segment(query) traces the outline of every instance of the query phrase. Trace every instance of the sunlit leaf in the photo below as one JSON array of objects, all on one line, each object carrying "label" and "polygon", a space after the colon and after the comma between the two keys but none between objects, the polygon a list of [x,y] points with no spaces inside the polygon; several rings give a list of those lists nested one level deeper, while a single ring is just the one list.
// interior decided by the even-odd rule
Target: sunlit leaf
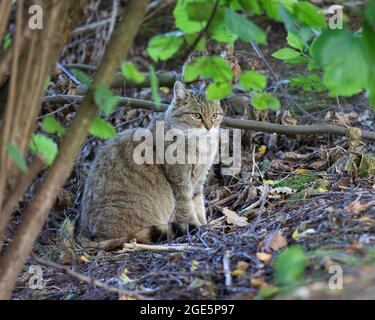
[{"label": "sunlit leaf", "polygon": [[37,154],[41,156],[45,162],[49,165],[51,165],[54,161],[57,155],[58,149],[57,144],[51,139],[41,134],[36,134],[32,136],[32,137],[29,144],[30,149],[33,154]]},{"label": "sunlit leaf", "polygon": [[103,139],[108,139],[113,137],[116,136],[116,131],[112,125],[112,124],[106,121],[99,118],[96,118],[91,125],[89,132],[90,134]]},{"label": "sunlit leaf", "polygon": [[6,149],[12,159],[19,168],[21,171],[25,172],[28,170],[27,163],[21,150],[15,145],[10,143],[6,143],[5,146]]}]

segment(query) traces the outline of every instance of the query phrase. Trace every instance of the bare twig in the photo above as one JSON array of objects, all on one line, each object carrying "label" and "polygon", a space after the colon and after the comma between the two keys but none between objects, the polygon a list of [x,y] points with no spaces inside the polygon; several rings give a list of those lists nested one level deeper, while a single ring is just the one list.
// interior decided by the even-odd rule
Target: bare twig
[{"label": "bare twig", "polygon": [[216,15],[220,2],[219,0],[216,0],[215,4],[213,8],[210,16],[205,27],[200,32],[194,41],[180,60],[184,61],[189,57],[190,53],[194,51],[196,49],[195,48],[199,42],[204,36],[207,32],[213,21]]},{"label": "bare twig", "polygon": [[230,267],[230,260],[231,254],[230,250],[226,250],[223,256],[223,267],[225,279],[225,285],[228,287],[232,286],[232,277]]}]

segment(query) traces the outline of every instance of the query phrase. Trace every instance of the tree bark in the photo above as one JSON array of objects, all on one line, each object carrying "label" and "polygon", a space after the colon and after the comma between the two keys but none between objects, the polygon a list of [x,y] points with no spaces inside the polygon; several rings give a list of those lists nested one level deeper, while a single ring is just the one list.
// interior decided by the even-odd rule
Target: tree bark
[{"label": "tree bark", "polygon": [[9,299],[18,274],[32,247],[55,200],[56,195],[58,191],[69,176],[74,161],[86,136],[92,121],[96,118],[97,110],[93,98],[93,92],[98,85],[110,86],[113,75],[121,63],[126,57],[140,26],[148,1],[146,0],[134,0],[129,1],[123,18],[112,37],[105,54],[103,61],[96,74],[91,89],[83,100],[79,110],[61,145],[57,158],[40,186],[34,199],[27,209],[22,222],[6,253],[0,261],[0,299]]}]

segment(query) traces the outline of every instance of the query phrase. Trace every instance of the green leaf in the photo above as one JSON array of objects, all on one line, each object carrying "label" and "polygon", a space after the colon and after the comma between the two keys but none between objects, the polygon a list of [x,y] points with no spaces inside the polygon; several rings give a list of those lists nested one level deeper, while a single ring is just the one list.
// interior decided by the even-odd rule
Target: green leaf
[{"label": "green leaf", "polygon": [[122,64],[122,72],[124,77],[133,81],[138,84],[143,82],[145,79],[145,78],[144,74],[139,71],[136,66],[133,62],[126,62]]},{"label": "green leaf", "polygon": [[295,245],[286,249],[279,254],[276,259],[275,264],[275,276],[276,282],[280,285],[288,285],[292,284],[301,279],[304,273],[305,269],[305,254],[302,248],[296,245]]},{"label": "green leaf", "polygon": [[16,145],[10,143],[6,143],[5,146],[6,149],[12,159],[19,168],[21,171],[26,172],[28,169],[26,161],[22,152]]},{"label": "green leaf", "polygon": [[106,121],[99,118],[96,118],[93,122],[89,130],[90,134],[103,139],[108,139],[113,137],[117,135],[116,131],[112,125],[112,124]]},{"label": "green leaf", "polygon": [[310,53],[312,57],[324,70],[323,83],[328,88],[331,95],[336,95],[349,96],[360,92],[367,85],[370,74],[370,70],[369,65],[371,65],[366,57],[359,37],[355,37],[349,31],[336,29],[337,30],[325,30],[322,34],[317,37],[311,46]]},{"label": "green leaf", "polygon": [[283,60],[287,60],[299,57],[301,54],[301,53],[293,49],[289,48],[282,48],[273,53],[272,56],[278,59]]},{"label": "green leaf", "polygon": [[46,132],[50,134],[59,134],[57,135],[61,137],[65,134],[65,129],[55,118],[51,116],[48,116],[44,118],[42,122],[42,129]]},{"label": "green leaf", "polygon": [[9,33],[7,34],[6,35],[3,40],[2,47],[3,51],[6,51],[9,47],[12,41],[11,35]]},{"label": "green leaf", "polygon": [[77,78],[77,80],[83,84],[88,87],[90,86],[92,81],[90,77],[84,72],[78,69],[72,69],[71,71],[73,75]]},{"label": "green leaf", "polygon": [[228,8],[224,8],[224,22],[228,29],[235,34],[240,38],[245,41],[254,41],[258,43],[262,44],[266,43],[266,35],[263,30],[243,16]]},{"label": "green leaf", "polygon": [[261,92],[263,93],[256,93],[252,96],[251,101],[251,103],[256,109],[261,110],[269,109],[276,110],[280,109],[280,103],[278,99],[271,95],[267,93]]},{"label": "green leaf", "polygon": [[187,3],[186,8],[187,13],[189,21],[200,21],[198,22],[206,21],[210,18],[213,8],[214,8],[214,4],[207,1],[205,2],[191,2]]},{"label": "green leaf", "polygon": [[151,58],[155,61],[162,60],[166,60],[170,58],[175,54],[176,54],[184,42],[183,37],[183,33],[179,32],[175,32],[162,35],[158,35],[153,37],[149,42],[148,46],[147,51]]},{"label": "green leaf", "polygon": [[152,93],[152,97],[154,102],[158,104],[161,102],[161,98],[159,92],[159,81],[154,68],[151,64],[149,67],[150,77],[150,81]]},{"label": "green leaf", "polygon": [[323,13],[319,12],[317,8],[312,4],[308,2],[299,2],[295,4],[294,9],[294,13],[298,19],[310,26],[316,28],[323,28],[326,26],[325,17]]},{"label": "green leaf", "polygon": [[375,0],[368,0],[367,2],[367,6],[365,10],[365,14],[368,21],[371,25],[374,25],[375,23]]},{"label": "green leaf", "polygon": [[103,85],[99,85],[96,89],[94,95],[94,99],[95,103],[99,109],[99,110],[103,111],[106,116],[108,116],[112,113],[113,109],[117,106],[118,102],[118,98],[114,96],[109,88]]},{"label": "green leaf", "polygon": [[225,82],[226,83],[219,82],[216,82],[209,84],[206,90],[207,98],[209,100],[219,100],[223,99],[229,95],[232,91],[232,87],[231,83]]},{"label": "green leaf", "polygon": [[267,83],[267,78],[261,74],[255,71],[249,71],[245,72],[240,75],[239,82],[241,85],[245,90],[252,90],[250,89],[260,90],[264,89]]},{"label": "green leaf", "polygon": [[57,144],[51,139],[41,134],[36,134],[32,136],[32,137],[29,144],[30,149],[33,154],[37,154],[41,156],[45,162],[49,165],[51,165],[55,159],[57,154],[58,150]]},{"label": "green leaf", "polygon": [[290,83],[292,87],[300,87],[304,89],[305,90],[314,90],[320,92],[325,90],[326,88],[323,84],[320,76],[316,74],[310,74],[312,75],[304,76],[297,76],[291,79]]},{"label": "green leaf", "polygon": [[213,78],[215,81],[224,83],[232,81],[233,76],[233,71],[226,60],[219,56],[205,56],[197,59],[192,63],[187,65],[185,68],[184,78],[186,82],[191,82],[195,80],[200,76],[204,76],[208,78]]},{"label": "green leaf", "polygon": [[[185,40],[188,45],[192,45],[195,41],[199,35],[199,33],[195,33],[197,34],[186,34],[185,36]],[[205,37],[202,37],[196,45],[195,48],[196,51],[203,51],[206,47],[206,41]]]},{"label": "green leaf", "polygon": [[190,3],[202,2],[203,3],[207,1],[205,0],[200,1],[194,0],[178,0],[174,10],[173,13],[175,19],[176,27],[188,34],[193,33],[199,32],[200,31],[205,27],[206,23],[205,21],[199,22],[201,21],[196,21],[189,19],[189,17],[187,9],[187,5]]},{"label": "green leaf", "polygon": [[287,37],[287,41],[290,46],[299,50],[302,52],[304,51],[304,45],[302,41],[298,36],[294,34],[289,32]]},{"label": "green leaf", "polygon": [[258,0],[239,0],[239,2],[242,8],[250,13],[252,13],[258,15],[262,12],[262,10]]},{"label": "green leaf", "polygon": [[216,41],[226,43],[233,45],[237,39],[238,37],[236,34],[232,33],[226,25],[224,21],[224,10],[223,8],[219,8],[209,28],[209,32],[211,33],[211,38]]}]

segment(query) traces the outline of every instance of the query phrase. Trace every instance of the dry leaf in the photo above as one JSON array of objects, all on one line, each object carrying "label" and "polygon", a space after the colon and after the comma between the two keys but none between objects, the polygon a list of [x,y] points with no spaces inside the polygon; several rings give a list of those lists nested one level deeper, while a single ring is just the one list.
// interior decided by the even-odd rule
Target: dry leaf
[{"label": "dry leaf", "polygon": [[367,207],[361,204],[360,201],[355,201],[345,207],[345,210],[350,213],[358,214],[367,209]]},{"label": "dry leaf", "polygon": [[247,218],[245,217],[240,217],[236,212],[232,211],[225,207],[224,209],[223,207],[223,213],[226,217],[227,219],[227,223],[239,227],[243,227],[248,225]]},{"label": "dry leaf", "polygon": [[239,261],[237,264],[236,268],[233,272],[232,270],[232,275],[240,277],[245,275],[246,273],[246,271],[250,264],[246,262],[242,261]]},{"label": "dry leaf", "polygon": [[268,262],[272,257],[272,255],[268,253],[262,252],[258,252],[257,251],[256,256],[260,261],[264,262]]},{"label": "dry leaf", "polygon": [[280,230],[276,230],[271,236],[270,241],[270,248],[271,248],[275,251],[276,251],[288,245],[287,244],[285,237],[282,234]]}]

